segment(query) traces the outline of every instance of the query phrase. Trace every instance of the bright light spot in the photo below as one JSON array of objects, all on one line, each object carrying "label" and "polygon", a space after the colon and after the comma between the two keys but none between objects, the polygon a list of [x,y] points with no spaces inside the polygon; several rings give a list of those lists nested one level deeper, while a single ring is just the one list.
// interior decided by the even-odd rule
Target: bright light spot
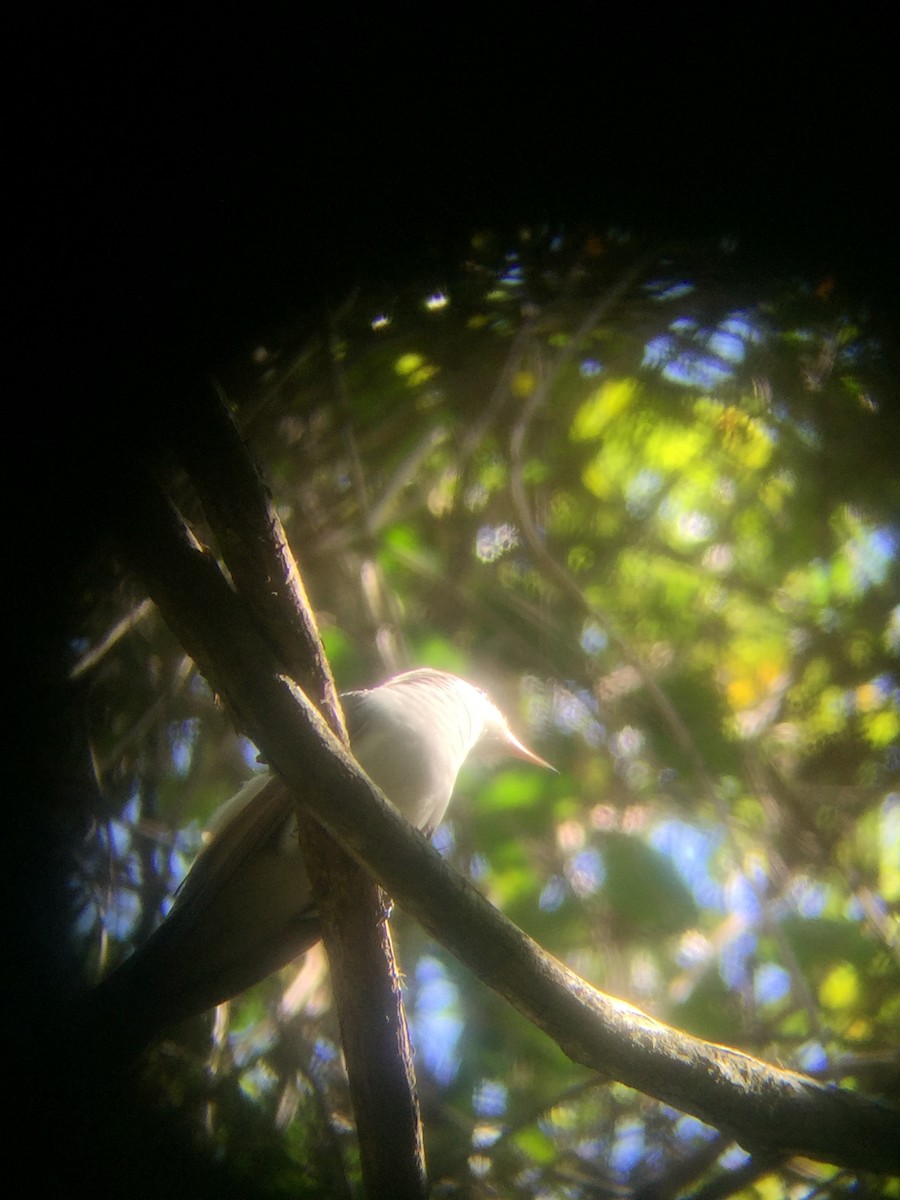
[{"label": "bright light spot", "polygon": [[249,769],[259,772],[265,771],[267,769],[264,763],[260,762],[260,752],[256,746],[246,738],[242,736],[239,739],[240,752],[242,760]]},{"label": "bright light spot", "polygon": [[888,794],[879,812],[880,825],[881,867],[880,865],[881,891],[883,896],[890,904],[900,899],[900,794],[893,792]]},{"label": "bright light spot", "polygon": [[599,722],[593,722],[582,731],[582,736],[585,744],[595,749],[598,749],[606,745],[606,731],[604,726]]},{"label": "bright light spot", "polygon": [[745,860],[745,872],[755,885],[758,891],[764,892],[768,885],[768,875],[765,857],[760,851],[747,853]]},{"label": "bright light spot", "polygon": [[689,967],[698,965],[708,961],[712,957],[713,949],[711,942],[702,932],[696,929],[686,931],[682,936],[677,955],[679,964],[684,967]]},{"label": "bright light spot", "polygon": [[628,759],[636,757],[644,746],[644,734],[634,727],[625,726],[610,738],[610,746],[614,756]]},{"label": "bright light spot", "polygon": [[639,689],[642,684],[642,679],[636,668],[629,666],[623,666],[603,676],[598,686],[598,690],[601,701],[610,702]]},{"label": "bright light spot", "polygon": [[737,363],[741,362],[745,355],[745,347],[742,340],[730,333],[716,332],[710,338],[708,344],[710,351],[727,361]]},{"label": "bright light spot", "polygon": [[539,900],[539,908],[544,912],[556,912],[562,905],[566,896],[566,887],[564,881],[558,876],[552,876],[543,887]]},{"label": "bright light spot", "polygon": [[793,879],[790,890],[790,897],[799,915],[805,918],[816,918],[823,914],[828,896],[827,888],[807,876],[800,875]]},{"label": "bright light spot", "polygon": [[477,1149],[483,1149],[489,1147],[501,1136],[503,1129],[501,1125],[494,1123],[479,1123],[474,1127],[472,1135],[472,1145]]},{"label": "bright light spot", "polygon": [[694,543],[704,541],[711,535],[713,528],[713,523],[705,514],[698,512],[691,512],[680,515],[677,522],[677,529],[681,540],[687,543]]},{"label": "bright light spot", "polygon": [[572,888],[576,895],[583,897],[593,894],[601,887],[605,879],[605,867],[598,851],[593,848],[588,848],[575,854],[565,866],[565,872]]},{"label": "bright light spot", "polygon": [[721,951],[720,973],[727,987],[732,990],[743,987],[748,980],[748,962],[757,951],[757,936],[748,930],[743,930],[730,940]]},{"label": "bright light spot", "polygon": [[819,1042],[811,1042],[799,1048],[795,1055],[797,1065],[803,1070],[809,1072],[816,1072],[824,1070],[828,1063],[828,1058],[824,1048]]},{"label": "bright light spot", "polygon": [[452,828],[449,824],[445,822],[438,827],[432,838],[432,843],[441,855],[445,857],[451,853],[455,847],[455,836]]},{"label": "bright light spot", "polygon": [[598,724],[595,717],[596,702],[591,694],[584,690],[574,692],[564,688],[558,688],[554,690],[553,705],[553,721],[556,728],[567,734],[577,733],[584,734]]},{"label": "bright light spot", "polygon": [[418,1051],[428,1069],[440,1083],[446,1085],[456,1076],[459,1066],[457,1048],[464,1024],[459,1014],[459,991],[446,974],[443,965],[436,959],[426,955],[416,966],[417,991],[415,1005],[410,1020]]},{"label": "bright light spot", "polygon": [[668,335],[659,335],[648,342],[645,347],[642,365],[653,367],[661,366],[674,354],[674,340]]},{"label": "bright light spot", "polygon": [[574,819],[570,819],[561,823],[556,829],[556,839],[558,847],[565,853],[570,853],[583,847],[586,841],[586,833],[582,824]]},{"label": "bright light spot", "polygon": [[136,894],[129,890],[118,890],[114,907],[108,909],[101,914],[103,926],[116,941],[125,941],[134,931],[142,912],[142,907]]},{"label": "bright light spot", "polygon": [[[590,1163],[593,1163],[605,1154],[607,1144],[605,1140],[600,1138],[580,1139],[574,1147],[576,1155],[580,1158]],[[536,1197],[536,1200],[542,1200],[542,1197]],[[546,1200],[551,1200],[549,1195]]]},{"label": "bright light spot", "polygon": [[446,307],[449,303],[449,299],[444,292],[439,291],[431,294],[425,300],[425,306],[428,311],[438,311]]},{"label": "bright light spot", "polygon": [[662,302],[678,299],[690,294],[695,290],[695,284],[685,281],[671,283],[660,281],[654,281],[645,286],[657,301]]},{"label": "bright light spot", "polygon": [[616,1134],[610,1155],[610,1167],[621,1177],[627,1177],[646,1157],[646,1147],[643,1123],[636,1120],[628,1122],[618,1122],[616,1130]]},{"label": "bright light spot", "polygon": [[315,1058],[321,1062],[335,1062],[339,1056],[336,1045],[328,1039],[319,1037],[316,1041],[314,1047]]},{"label": "bright light spot", "polygon": [[184,776],[188,773],[192,760],[193,748],[199,729],[199,723],[195,718],[180,723],[171,729],[171,753],[173,768],[177,774]]},{"label": "bright light spot", "polygon": [[704,568],[714,573],[723,573],[729,570],[733,564],[734,558],[733,548],[728,544],[719,543],[708,547],[704,553],[702,561]]},{"label": "bright light spot", "polygon": [[728,911],[732,912],[750,924],[756,924],[761,916],[760,901],[748,878],[739,871],[733,871],[730,879],[725,885],[725,905]]},{"label": "bright light spot", "polygon": [[626,506],[632,515],[639,516],[646,514],[650,509],[663,483],[663,476],[657,471],[643,468],[627,484],[624,491]]},{"label": "bright light spot", "polygon": [[647,809],[645,805],[632,804],[627,807],[622,816],[621,827],[624,832],[629,833],[637,833],[645,828],[647,821]]},{"label": "bright light spot", "polygon": [[471,1155],[468,1160],[469,1171],[478,1178],[484,1177],[490,1172],[491,1166],[491,1159],[483,1155]]},{"label": "bright light spot", "polygon": [[373,318],[370,324],[373,331],[379,331],[388,327],[391,323],[391,318],[387,315],[383,313]]},{"label": "bright light spot", "polygon": [[485,878],[488,872],[488,861],[484,854],[474,853],[469,860],[468,869],[471,879],[476,882]]},{"label": "bright light spot", "polygon": [[471,512],[479,511],[485,507],[489,498],[489,491],[482,481],[477,481],[469,486],[466,490],[464,497],[464,502],[467,509]]},{"label": "bright light spot", "polygon": [[880,585],[885,581],[890,566],[897,553],[897,537],[891,530],[881,528],[860,533],[847,544],[846,551],[853,573],[855,583],[862,591],[873,585]]},{"label": "bright light spot", "polygon": [[821,1003],[826,1007],[833,1010],[849,1009],[857,1003],[860,991],[858,971],[852,964],[846,962],[835,965],[820,985],[819,992]]},{"label": "bright light spot", "polygon": [[607,648],[608,642],[608,637],[605,631],[593,621],[586,621],[582,630],[580,644],[585,653],[592,654],[598,654]]},{"label": "bright light spot", "polygon": [[882,675],[866,683],[860,685],[855,689],[856,705],[857,711],[864,713],[871,712],[881,707],[888,699],[894,690],[889,676]]},{"label": "bright light spot", "polygon": [[888,649],[895,653],[900,652],[900,604],[891,610],[884,636],[885,642]]},{"label": "bright light spot", "polygon": [[658,996],[661,989],[661,984],[659,968],[650,953],[645,951],[639,951],[634,956],[631,963],[630,975],[631,985],[637,994],[647,996]]},{"label": "bright light spot", "polygon": [[428,493],[427,500],[429,511],[435,516],[442,516],[453,510],[456,498],[459,480],[458,473],[455,468],[449,467],[443,471],[435,481]]},{"label": "bright light spot", "polygon": [[413,352],[409,352],[402,355],[395,361],[394,372],[401,376],[408,376],[423,368],[425,364],[425,359],[419,354]]},{"label": "bright light spot", "polygon": [[584,359],[580,365],[579,371],[582,377],[587,378],[592,378],[599,374],[603,369],[601,363],[594,359]]},{"label": "bright light spot", "polygon": [[726,1150],[719,1161],[722,1167],[730,1170],[736,1170],[744,1166],[748,1163],[750,1156],[748,1152],[735,1145]]},{"label": "bright light spot", "polygon": [[696,1118],[688,1115],[680,1115],[676,1122],[675,1128],[676,1136],[679,1141],[693,1141],[699,1138],[710,1140],[714,1137],[718,1136],[718,1132]]},{"label": "bright light spot", "polygon": [[508,1090],[505,1084],[499,1081],[486,1079],[481,1081],[475,1089],[473,1097],[473,1109],[478,1116],[485,1117],[496,1117],[501,1115],[506,1111],[508,1103]]},{"label": "bright light spot", "polygon": [[132,831],[132,825],[136,817],[126,817],[125,822],[114,819],[108,822],[107,829],[108,837],[112,853],[118,860],[124,857],[129,853]]},{"label": "bright light spot", "polygon": [[713,858],[722,840],[721,834],[702,830],[684,821],[678,820],[669,820],[660,823],[651,834],[650,843],[668,858],[681,879],[686,884],[701,907],[721,909],[723,905],[722,887],[711,873]]},{"label": "bright light spot", "polygon": [[761,1004],[773,1003],[783,998],[789,994],[791,985],[790,975],[785,969],[775,963],[764,963],[756,970],[754,978],[754,991],[757,1002]]},{"label": "bright light spot", "polygon": [[710,389],[733,375],[732,364],[738,364],[746,357],[746,343],[758,340],[758,334],[742,313],[733,315],[711,332],[702,331],[691,318],[679,318],[671,323],[670,328],[679,338],[664,334],[653,339],[645,345],[643,365],[660,368],[664,376],[674,382]]},{"label": "bright light spot", "polygon": [[544,1115],[538,1119],[538,1126],[541,1131],[554,1138],[559,1134],[573,1128],[575,1123],[575,1113],[572,1106],[563,1104],[556,1104]]},{"label": "bright light spot", "polygon": [[520,543],[519,533],[515,526],[507,522],[496,526],[486,525],[479,528],[476,538],[475,552],[478,559],[483,562],[493,562],[517,547]]},{"label": "bright light spot", "polygon": [[861,391],[857,398],[860,405],[865,411],[876,413],[880,410],[880,405],[878,401],[872,394],[867,391]]},{"label": "bright light spot", "polygon": [[241,1073],[239,1083],[240,1090],[252,1100],[259,1098],[273,1089],[278,1082],[278,1078],[273,1070],[268,1067],[263,1063],[258,1063],[252,1067],[248,1068]]},{"label": "bright light spot", "polygon": [[617,812],[611,805],[595,805],[590,812],[590,822],[592,827],[599,830],[607,830],[616,828],[618,823]]},{"label": "bright light spot", "polygon": [[762,340],[760,331],[753,323],[746,313],[737,310],[718,327],[723,331],[732,334],[747,343],[757,344]]}]

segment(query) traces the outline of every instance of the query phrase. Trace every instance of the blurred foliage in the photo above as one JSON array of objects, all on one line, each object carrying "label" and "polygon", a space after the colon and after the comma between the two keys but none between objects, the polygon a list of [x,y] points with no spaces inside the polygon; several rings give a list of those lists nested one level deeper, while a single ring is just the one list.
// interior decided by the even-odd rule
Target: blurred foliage
[{"label": "blurred foliage", "polygon": [[[390,294],[358,293],[314,331],[286,326],[221,376],[285,521],[341,687],[365,686],[412,664],[449,668],[486,687],[558,773],[467,766],[437,844],[494,903],[587,979],[690,1031],[852,1086],[900,1097],[900,709],[898,705],[900,482],[894,352],[870,313],[852,310],[833,281],[785,279],[749,271],[734,247],[634,247],[626,236],[525,231],[511,244],[478,234],[458,269]],[[678,1168],[696,1181],[728,1177],[746,1158],[696,1121],[586,1073],[470,976],[400,913],[394,913],[436,1197],[589,1197],[660,1183]],[[212,811],[258,764],[132,581],[100,559],[87,565],[72,645],[103,802],[95,837],[81,849],[76,929],[90,978],[126,955],[164,913]],[[220,1012],[215,1038],[195,1028],[157,1050],[150,1069],[162,1103],[178,1104],[213,1148],[253,1173],[257,1195],[350,1194],[357,1177],[352,1122],[322,953],[317,951]],[[828,1167],[791,1163],[740,1188],[740,1195],[847,1194],[865,1183]],[[203,526],[188,492],[183,507]]]}]

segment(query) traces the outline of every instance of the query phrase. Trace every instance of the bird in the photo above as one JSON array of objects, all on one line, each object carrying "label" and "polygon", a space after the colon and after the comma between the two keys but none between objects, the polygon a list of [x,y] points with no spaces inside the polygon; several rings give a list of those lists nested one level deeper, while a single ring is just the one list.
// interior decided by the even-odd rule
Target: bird
[{"label": "bird", "polygon": [[[93,989],[91,1003],[95,1027],[118,1033],[123,1052],[136,1054],[177,1024],[236,996],[304,953],[321,938],[321,927],[303,860],[293,799],[275,775],[263,772],[240,789],[214,816],[207,841],[178,890],[172,908],[146,942]],[[446,813],[460,769],[471,753],[488,762],[510,755],[543,768],[554,769],[512,733],[504,716],[484,692],[454,674],[422,667],[394,676],[376,688],[346,692],[341,698],[352,752],[361,768],[412,824],[430,839]]]}]

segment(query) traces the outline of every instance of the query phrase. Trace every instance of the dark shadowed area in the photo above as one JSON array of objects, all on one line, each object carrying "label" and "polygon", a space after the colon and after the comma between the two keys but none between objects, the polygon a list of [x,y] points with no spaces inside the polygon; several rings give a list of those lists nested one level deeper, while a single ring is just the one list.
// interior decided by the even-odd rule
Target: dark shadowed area
[{"label": "dark shadowed area", "polygon": [[[274,20],[224,11],[202,26],[100,9],[20,30],[14,218],[7,227],[17,292],[7,459],[14,776],[6,850],[8,1098],[32,1140],[23,1168],[37,1192],[149,1195],[358,1195],[358,1161],[324,956],[317,952],[233,1002],[214,1043],[203,1021],[155,1051],[139,1083],[97,1095],[89,1064],[61,1056],[50,1035],[77,992],[144,939],[166,911],[212,813],[258,764],[114,550],[108,520],[137,465],[152,462],[202,539],[201,507],[164,449],[198,377],[212,376],[226,395],[291,538],[339,686],[366,686],[413,665],[450,669],[491,690],[518,732],[559,770],[551,779],[520,769],[468,770],[435,842],[499,909],[590,982],[697,1036],[898,1101],[898,653],[898,347],[893,155],[897,132],[880,38],[823,45],[806,29],[750,45],[732,31],[628,28],[599,15],[555,13],[546,32],[446,18],[383,23],[376,14]],[[393,918],[416,1054],[430,1174],[438,1196],[679,1195],[678,1180],[734,1191],[755,1164],[725,1133],[582,1070],[399,912]],[[759,1160],[758,1176],[835,1195],[897,1195],[861,1172]]]}]

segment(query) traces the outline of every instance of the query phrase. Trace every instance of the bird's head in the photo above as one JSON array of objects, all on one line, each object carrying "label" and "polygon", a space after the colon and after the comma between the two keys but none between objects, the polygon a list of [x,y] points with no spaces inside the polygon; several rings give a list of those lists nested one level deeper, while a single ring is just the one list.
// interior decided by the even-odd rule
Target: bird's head
[{"label": "bird's head", "polygon": [[510,729],[506,718],[487,696],[479,692],[482,703],[483,723],[482,732],[473,749],[473,757],[485,762],[491,763],[503,758],[512,757],[555,772],[553,766],[526,746]]},{"label": "bird's head", "polygon": [[425,668],[396,677],[391,683],[419,693],[419,703],[431,707],[436,723],[441,723],[465,744],[465,752],[482,761],[490,763],[506,757],[514,757],[544,768],[555,770],[549,763],[531,750],[512,733],[505,717],[485,692],[455,675]]}]

